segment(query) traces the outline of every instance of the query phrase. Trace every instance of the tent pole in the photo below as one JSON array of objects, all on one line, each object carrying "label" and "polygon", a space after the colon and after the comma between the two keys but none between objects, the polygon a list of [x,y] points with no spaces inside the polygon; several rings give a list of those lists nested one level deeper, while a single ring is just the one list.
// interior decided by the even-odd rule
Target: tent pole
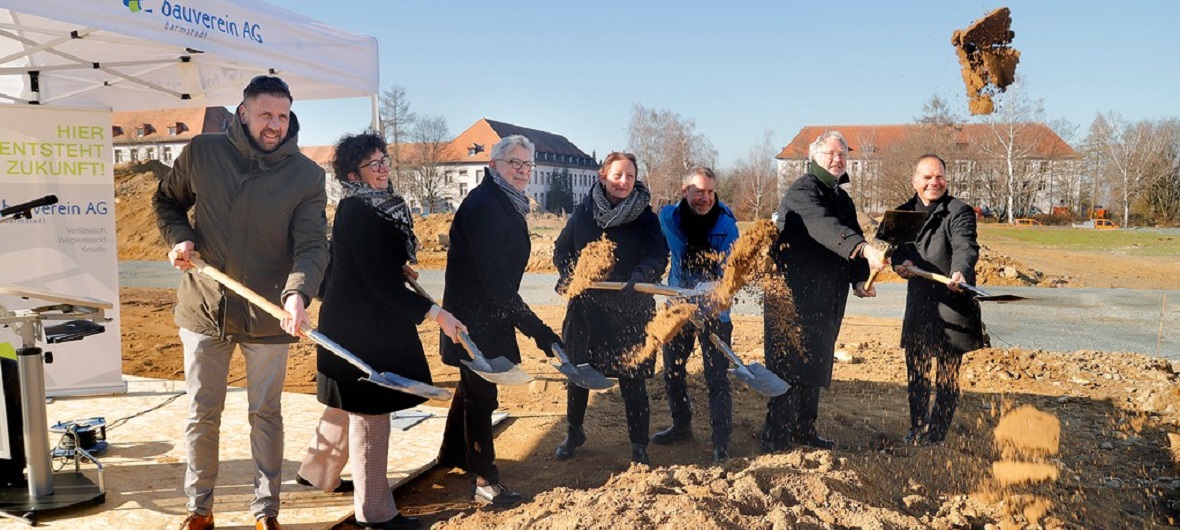
[{"label": "tent pole", "polygon": [[371,128],[378,133],[384,138],[384,132],[380,118],[379,111],[379,98],[377,94],[373,94],[371,97],[371,113],[372,117]]}]

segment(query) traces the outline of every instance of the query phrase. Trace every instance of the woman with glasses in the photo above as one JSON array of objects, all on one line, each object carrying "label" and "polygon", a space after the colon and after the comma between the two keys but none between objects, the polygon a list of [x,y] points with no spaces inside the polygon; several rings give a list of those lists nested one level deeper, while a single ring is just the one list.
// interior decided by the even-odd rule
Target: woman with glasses
[{"label": "woman with glasses", "polygon": [[[414,234],[412,216],[403,198],[392,189],[385,141],[374,133],[344,136],[335,146],[334,171],[344,190],[332,227],[330,274],[326,277],[318,328],[378,372],[390,372],[429,384],[432,379],[416,326],[427,318],[437,321],[445,335],[454,341],[465,328],[453,315],[405,286],[405,275],[418,276],[407,264],[416,262],[417,239]],[[317,352],[317,399],[327,406],[297,476],[297,482],[331,492],[347,492],[355,488],[354,501],[357,523],[364,528],[406,528],[420,526],[418,519],[400,514],[395,504],[386,475],[391,412],[414,407],[426,400],[363,381],[367,374],[320,346]],[[352,483],[339,478],[345,462],[351,462]]]},{"label": "woman with glasses", "polygon": [[764,298],[765,355],[768,367],[792,386],[785,394],[771,398],[761,439],[763,450],[769,452],[785,450],[793,444],[827,449],[835,446],[832,441],[820,435],[816,427],[820,389],[830,386],[835,348],[850,286],[858,297],[875,296],[875,289],[863,287],[871,269],[883,268],[884,257],[881,251],[868,244],[858,223],[854,202],[840,184],[850,181],[846,171],[849,148],[843,136],[837,130],[821,134],[810,146],[808,172],[796,179],[784,196],[778,210],[779,237],[770,251],[778,272],[790,292],[772,288]]},{"label": "woman with glasses", "polygon": [[[443,303],[445,307],[470,326],[470,337],[488,359],[503,357],[517,365],[522,357],[516,340],[517,330],[532,338],[541,351],[551,357],[553,345],[561,345],[561,339],[527,306],[518,292],[531,252],[531,242],[526,219],[530,203],[524,192],[529,182],[535,150],[534,145],[523,136],[513,135],[504,138],[492,148],[485,178],[462,202],[451,224]],[[439,458],[440,466],[465,469],[470,479],[473,500],[501,507],[509,507],[520,503],[524,497],[502,485],[497,467],[492,429],[492,414],[498,406],[498,390],[495,384],[485,380],[459,361],[472,359],[461,346],[443,338],[440,348],[444,363],[459,368],[460,380],[449,411]]]},{"label": "woman with glasses", "polygon": [[[657,217],[650,207],[650,193],[644,183],[636,179],[637,165],[635,155],[615,152],[605,158],[599,172],[599,179],[584,200],[576,207],[555,243],[554,262],[560,276],[557,288],[560,293],[567,288],[583,247],[605,236],[615,244],[615,264],[607,280],[628,282],[623,291],[589,290],[569,300],[563,331],[569,345],[569,357],[574,364],[587,362],[608,376],[617,378],[625,407],[632,463],[650,464],[648,453],[650,411],[645,381],[654,376],[655,356],[645,359],[634,359],[634,353],[645,343],[645,328],[656,312],[652,296],[634,292],[633,285],[640,282],[658,282],[668,264],[669,250]],[[573,458],[576,449],[587,441],[583,425],[588,403],[588,390],[567,382],[567,436],[555,452],[559,460]]]}]

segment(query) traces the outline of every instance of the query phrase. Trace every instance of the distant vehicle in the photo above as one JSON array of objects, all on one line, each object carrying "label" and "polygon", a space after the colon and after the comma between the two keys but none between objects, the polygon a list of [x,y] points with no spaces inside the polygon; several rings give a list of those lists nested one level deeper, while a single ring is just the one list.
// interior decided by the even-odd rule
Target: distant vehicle
[{"label": "distant vehicle", "polygon": [[1108,229],[1119,229],[1118,225],[1107,219],[1091,219],[1082,223],[1074,223],[1072,227],[1076,228]]},{"label": "distant vehicle", "polygon": [[1028,218],[1018,218],[1014,220],[1016,226],[1040,226],[1041,224],[1040,222],[1034,219]]}]

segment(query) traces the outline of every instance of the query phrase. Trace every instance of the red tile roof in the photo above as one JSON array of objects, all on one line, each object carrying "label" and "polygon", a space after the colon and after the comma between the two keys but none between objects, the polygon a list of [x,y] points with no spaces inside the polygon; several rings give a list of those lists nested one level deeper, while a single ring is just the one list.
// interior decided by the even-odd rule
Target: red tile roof
[{"label": "red tile roof", "polygon": [[[835,130],[843,134],[855,158],[856,152],[868,145],[875,146],[878,152],[884,152],[904,141],[905,137],[919,126],[914,124],[892,125],[818,125],[806,126],[777,154],[776,159],[806,159],[808,155],[808,146],[824,132]],[[1023,130],[1023,134],[1036,136],[1037,142],[1034,152],[1039,156],[1061,158],[1078,156],[1075,150],[1044,124],[1033,124],[1032,127]],[[984,124],[966,124],[955,134],[955,142],[962,144],[980,143],[993,134],[991,126]]]},{"label": "red tile roof", "polygon": [[[523,135],[535,144],[537,153],[549,153],[591,159],[591,156],[585,153],[563,136],[543,131],[483,118],[478,121],[454,139],[444,152],[444,160],[450,163],[490,163],[490,149],[503,138],[512,135]],[[482,150],[470,155],[471,147],[478,145]]]},{"label": "red tile roof", "polygon": [[[116,112],[112,114],[112,142],[117,145],[122,144],[130,144],[189,141],[198,134],[206,132],[222,132],[234,118],[234,114],[223,107],[193,107],[189,108],[160,109],[152,110]],[[137,136],[137,128],[145,128],[143,136]],[[176,134],[169,134],[169,127],[177,127]]]}]

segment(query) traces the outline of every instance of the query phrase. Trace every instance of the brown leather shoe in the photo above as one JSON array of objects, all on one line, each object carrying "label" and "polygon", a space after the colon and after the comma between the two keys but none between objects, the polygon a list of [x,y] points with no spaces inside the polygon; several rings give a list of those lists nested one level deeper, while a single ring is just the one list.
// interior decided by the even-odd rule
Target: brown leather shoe
[{"label": "brown leather shoe", "polygon": [[264,516],[256,520],[255,530],[283,530],[282,526],[275,517]]},{"label": "brown leather shoe", "polygon": [[183,520],[179,527],[179,530],[211,530],[215,529],[214,518],[212,514],[204,515],[200,515],[191,511],[188,516]]}]

